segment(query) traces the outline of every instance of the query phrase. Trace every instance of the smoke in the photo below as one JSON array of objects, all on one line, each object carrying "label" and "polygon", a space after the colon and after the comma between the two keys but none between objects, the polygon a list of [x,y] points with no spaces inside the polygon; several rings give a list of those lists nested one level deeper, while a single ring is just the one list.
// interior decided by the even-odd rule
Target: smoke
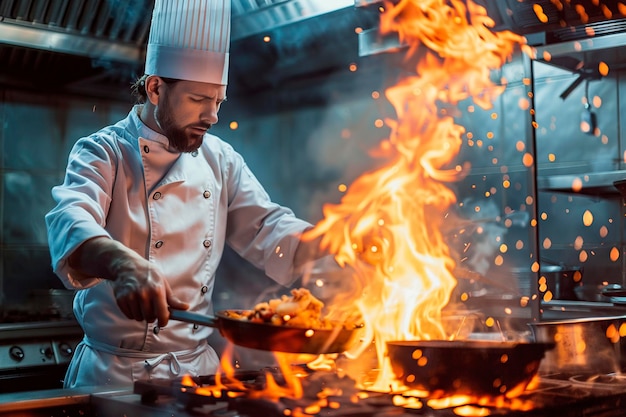
[{"label": "smoke", "polygon": [[147,18],[150,19],[152,12],[154,1],[152,0],[108,0],[103,7],[105,7],[111,24],[120,27],[124,31],[128,32],[128,29],[136,30]]}]

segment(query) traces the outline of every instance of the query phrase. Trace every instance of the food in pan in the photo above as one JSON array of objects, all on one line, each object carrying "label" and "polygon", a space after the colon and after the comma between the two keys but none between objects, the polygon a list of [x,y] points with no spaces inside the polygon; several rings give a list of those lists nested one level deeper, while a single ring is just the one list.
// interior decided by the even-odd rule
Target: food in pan
[{"label": "food in pan", "polygon": [[254,309],[242,312],[241,319],[259,323],[266,323],[278,325],[319,329],[331,329],[336,325],[322,315],[324,303],[312,295],[308,289],[305,288],[291,289],[291,295],[283,295],[279,298],[271,299],[268,301],[257,304]]}]

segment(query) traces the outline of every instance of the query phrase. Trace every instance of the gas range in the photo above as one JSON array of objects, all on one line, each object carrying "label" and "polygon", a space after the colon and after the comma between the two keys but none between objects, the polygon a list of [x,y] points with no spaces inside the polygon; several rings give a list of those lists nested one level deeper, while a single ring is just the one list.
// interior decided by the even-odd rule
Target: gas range
[{"label": "gas range", "polygon": [[0,392],[13,392],[29,390],[57,388],[62,386],[62,380],[66,369],[77,345],[83,336],[82,330],[76,321],[72,319],[51,318],[47,320],[4,323],[0,323]]},{"label": "gas range", "polygon": [[[134,385],[133,392],[113,395],[95,395],[90,402],[99,417],[146,416],[169,417],[173,416],[240,417],[266,417],[303,416],[335,417],[346,416],[375,417],[406,417],[418,415],[433,417],[490,415],[496,416],[545,417],[606,417],[623,416],[626,411],[626,377],[619,375],[586,376],[582,375],[541,375],[531,389],[505,404],[501,401],[490,405],[480,404],[469,404],[450,406],[431,406],[427,398],[413,398],[408,394],[394,394],[359,391],[348,381],[324,371],[316,371],[305,378],[314,378],[307,386],[336,391],[321,402],[318,395],[305,392],[302,399],[282,398],[276,401],[252,395],[244,395],[236,390],[221,391],[217,395],[209,395],[201,388],[208,388],[215,383],[215,376],[195,377],[196,388],[183,388],[180,380],[171,381],[167,380],[137,381]],[[248,387],[263,384],[265,371],[238,372],[237,378],[243,379]]]}]

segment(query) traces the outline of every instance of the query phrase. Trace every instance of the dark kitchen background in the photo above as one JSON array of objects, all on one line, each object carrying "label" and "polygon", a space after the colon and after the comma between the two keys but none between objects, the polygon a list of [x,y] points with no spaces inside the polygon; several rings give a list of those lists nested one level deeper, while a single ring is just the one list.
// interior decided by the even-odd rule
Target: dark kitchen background
[{"label": "dark kitchen background", "polygon": [[[583,285],[625,284],[624,249],[624,204],[615,181],[626,180],[626,20],[594,9],[584,27],[578,15],[558,13],[551,1],[483,0],[499,30],[510,29],[525,36],[538,52],[535,60],[517,50],[509,63],[493,74],[494,82],[508,84],[491,109],[483,109],[468,100],[445,110],[467,128],[456,163],[471,162],[471,171],[465,179],[451,185],[459,199],[451,211],[447,236],[465,273],[459,276],[459,290],[484,294],[538,295],[548,301],[543,292],[537,292],[537,275],[529,269],[538,256],[544,265],[583,270]],[[377,30],[380,3],[372,0],[311,0],[255,1],[233,0],[231,63],[227,103],[222,107],[219,123],[211,130],[239,150],[275,200],[292,208],[298,215],[314,223],[321,219],[323,204],[340,200],[340,188],[381,162],[369,153],[389,133],[382,121],[395,115],[383,92],[409,70],[403,59],[404,48],[396,39],[379,37]],[[0,281],[0,301],[4,311],[41,309],[35,294],[42,290],[63,289],[51,270],[43,215],[53,206],[50,189],[61,181],[71,145],[80,137],[125,117],[132,103],[129,87],[142,73],[152,2],[148,0],[0,0]],[[228,250],[222,263],[214,296],[217,308],[249,306],[276,289],[273,282]],[[539,22],[531,4],[541,3],[549,21]],[[591,132],[583,131],[581,119],[592,120]],[[560,295],[551,287],[553,298],[574,299],[571,293]],[[528,306],[518,312],[525,320],[533,314]],[[526,153],[532,156],[535,164],[523,163]],[[536,228],[531,220],[538,215]]]}]

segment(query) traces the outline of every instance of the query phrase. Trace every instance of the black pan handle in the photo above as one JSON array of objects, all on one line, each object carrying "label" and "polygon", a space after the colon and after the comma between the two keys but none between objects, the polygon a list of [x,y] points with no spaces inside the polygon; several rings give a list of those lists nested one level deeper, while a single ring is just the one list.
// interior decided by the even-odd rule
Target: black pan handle
[{"label": "black pan handle", "polygon": [[215,328],[219,328],[218,319],[213,316],[209,316],[184,310],[169,308],[170,314],[170,319],[195,324],[207,326]]},{"label": "black pan handle", "polygon": [[626,288],[605,288],[603,289],[602,290],[602,295],[606,296],[607,297],[626,297]]}]

